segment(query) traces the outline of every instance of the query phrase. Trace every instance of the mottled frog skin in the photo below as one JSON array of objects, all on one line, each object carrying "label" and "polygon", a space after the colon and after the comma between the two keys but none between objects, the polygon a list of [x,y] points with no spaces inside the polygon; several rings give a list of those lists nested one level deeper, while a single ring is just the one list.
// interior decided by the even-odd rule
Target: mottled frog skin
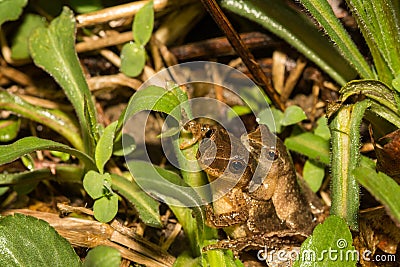
[{"label": "mottled frog skin", "polygon": [[[208,249],[219,248],[230,248],[236,250],[241,250],[247,247],[276,247],[277,243],[298,243],[311,233],[317,222],[312,214],[310,206],[305,199],[300,188],[292,161],[282,141],[278,138],[264,125],[260,125],[255,131],[244,135],[239,139],[220,127],[214,126],[209,127],[200,143],[197,157],[200,165],[208,175],[210,182],[222,179],[231,189],[213,203],[212,207],[207,207],[207,225],[218,228],[223,228],[232,239],[223,241],[208,247]],[[212,188],[214,194],[222,190],[217,185]]]}]

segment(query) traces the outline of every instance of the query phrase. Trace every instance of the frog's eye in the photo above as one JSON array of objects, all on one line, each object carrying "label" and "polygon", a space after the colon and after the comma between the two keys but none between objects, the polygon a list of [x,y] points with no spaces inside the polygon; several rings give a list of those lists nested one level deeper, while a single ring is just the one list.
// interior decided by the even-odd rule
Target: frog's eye
[{"label": "frog's eye", "polygon": [[273,147],[271,148],[266,152],[266,156],[268,160],[272,161],[276,160],[279,156],[279,155],[278,151],[274,148]]},{"label": "frog's eye", "polygon": [[211,138],[214,132],[214,130],[213,129],[209,129],[205,132],[204,136],[207,138]]},{"label": "frog's eye", "polygon": [[229,170],[233,173],[239,173],[243,172],[243,171],[246,167],[246,165],[244,161],[243,160],[235,159],[233,161],[232,159],[229,165]]}]

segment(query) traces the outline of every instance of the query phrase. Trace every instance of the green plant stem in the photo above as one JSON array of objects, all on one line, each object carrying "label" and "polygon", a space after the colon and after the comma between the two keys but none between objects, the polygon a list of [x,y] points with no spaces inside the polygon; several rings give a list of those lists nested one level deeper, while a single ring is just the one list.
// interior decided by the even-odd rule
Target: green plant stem
[{"label": "green plant stem", "polygon": [[331,168],[332,174],[332,201],[331,214],[341,216],[353,230],[358,230],[358,225],[357,219],[359,206],[359,187],[353,175],[353,170],[359,165],[360,159],[360,131],[359,127],[366,109],[370,104],[368,100],[365,100],[352,105],[342,106],[336,114],[330,125],[332,140]]},{"label": "green plant stem", "polygon": [[353,65],[359,74],[363,78],[374,78],[374,75],[366,60],[364,58],[356,46],[347,32],[342,25],[333,12],[331,7],[327,1],[313,0],[301,0],[301,2],[310,12],[313,16],[322,26],[328,35],[337,46],[337,47],[348,61],[352,65]]}]

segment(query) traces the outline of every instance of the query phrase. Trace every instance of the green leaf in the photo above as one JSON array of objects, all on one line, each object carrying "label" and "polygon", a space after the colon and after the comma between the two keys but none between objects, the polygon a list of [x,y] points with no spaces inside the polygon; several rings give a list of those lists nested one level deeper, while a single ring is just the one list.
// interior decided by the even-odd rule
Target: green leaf
[{"label": "green leaf", "polygon": [[84,140],[86,152],[92,155],[94,148],[95,141],[93,137],[98,136],[98,132],[94,132],[96,128],[88,126],[97,124],[97,121],[89,121],[86,114],[96,114],[96,112],[93,101],[91,101],[92,97],[82,71],[75,49],[75,17],[71,10],[65,6],[60,16],[54,19],[48,28],[40,28],[34,31],[29,40],[29,46],[34,63],[46,71],[53,76],[63,89],[66,95],[72,104],[79,120]]},{"label": "green leaf", "polygon": [[53,180],[59,182],[77,183],[81,183],[84,172],[84,169],[81,167],[65,165],[60,165],[55,167],[55,174],[48,168],[41,169],[37,169],[32,171],[28,171],[16,173],[0,173],[0,186],[16,185],[21,184],[32,183],[36,183],[43,180]]},{"label": "green leaf", "polygon": [[24,166],[29,170],[33,170],[35,165],[34,159],[33,159],[31,155],[27,154],[21,157],[21,160]]},{"label": "green leaf", "polygon": [[120,138],[119,138],[114,142],[113,151],[113,155],[118,156],[124,156],[128,155],[133,152],[136,148],[136,144],[135,140],[131,135],[124,133],[123,133]]},{"label": "green leaf", "polygon": [[287,42],[292,45],[301,53],[327,73],[338,83],[342,85],[356,76],[356,72],[346,59],[338,51],[330,40],[323,34],[316,27],[306,15],[296,11],[282,1],[268,0],[261,1],[257,0],[238,0],[234,1],[228,0],[222,0],[220,3],[222,7],[258,23]]},{"label": "green leaf", "polygon": [[110,221],[114,218],[118,211],[118,197],[115,193],[113,195],[106,197],[105,196],[98,199],[94,202],[93,210],[94,214],[94,216],[97,220],[101,222],[106,223]]},{"label": "green leaf", "polygon": [[323,179],[325,175],[325,169],[323,165],[321,164],[316,163],[311,160],[307,160],[305,163],[303,170],[303,177],[313,192],[317,192],[319,189],[322,183]]},{"label": "green leaf", "polygon": [[330,131],[328,126],[326,117],[322,116],[317,121],[317,126],[314,131],[315,134],[322,137],[323,138],[327,140],[329,140],[331,136]]},{"label": "green leaf", "polygon": [[152,34],[154,21],[154,16],[153,1],[150,1],[144,5],[138,12],[135,16],[132,29],[133,30],[133,34],[134,40],[138,45],[143,46],[150,40]]},{"label": "green leaf", "polygon": [[311,159],[324,164],[327,165],[330,163],[330,148],[329,141],[317,135],[307,132],[292,136],[285,139],[284,143],[288,149],[307,156]]},{"label": "green leaf", "polygon": [[23,7],[24,8],[28,1],[26,0],[3,0],[1,1],[0,2],[0,27],[4,22],[8,21],[17,20],[22,12]]},{"label": "green leaf", "polygon": [[86,13],[95,11],[99,10],[103,8],[102,1],[100,0],[69,0],[69,5],[78,13]]},{"label": "green leaf", "polygon": [[383,204],[388,212],[398,225],[400,225],[400,205],[398,199],[400,195],[400,186],[391,178],[385,174],[381,172],[377,173],[375,169],[370,165],[374,166],[374,162],[372,160],[363,158],[361,162],[361,166],[355,169],[353,173],[357,181],[371,193],[377,200]]},{"label": "green leaf", "polygon": [[[126,108],[119,118],[118,122],[117,131],[120,131],[122,128],[124,123],[128,120],[135,114],[140,111],[147,110],[162,112],[169,114],[179,121],[181,119],[180,114],[180,110],[175,108],[179,106],[180,102],[177,96],[173,92],[165,90],[164,88],[156,86],[150,86],[136,92],[131,98]],[[173,109],[176,112],[172,113]]]},{"label": "green leaf", "polygon": [[142,72],[145,65],[146,59],[146,54],[144,48],[140,45],[136,43],[132,42],[125,44],[122,49],[120,57],[121,57],[121,72],[122,72],[126,75],[131,77],[135,77],[137,76]]},{"label": "green leaf", "polygon": [[0,142],[8,142],[16,138],[17,135],[19,131],[20,126],[20,122],[21,122],[19,118],[15,116],[11,116],[10,118],[4,120],[0,120]]},{"label": "green leaf", "polygon": [[236,117],[244,115],[249,114],[252,112],[250,108],[248,106],[244,106],[236,105],[237,106],[233,106],[230,110],[229,108],[227,114],[227,119],[230,120]]},{"label": "green leaf", "polygon": [[136,209],[138,211],[139,217],[145,224],[150,226],[159,228],[162,227],[162,224],[159,213],[159,204],[154,198],[150,196],[141,189],[136,183],[136,182],[127,178],[115,174],[111,174],[112,180],[112,189],[128,200]]},{"label": "green leaf", "polygon": [[26,154],[39,150],[53,150],[68,153],[75,156],[81,160],[85,165],[86,169],[97,169],[92,158],[85,154],[80,151],[70,147],[64,144],[48,140],[35,137],[25,137],[11,144],[7,145],[0,146],[0,165],[11,162],[17,159]]},{"label": "green leaf", "polygon": [[107,187],[111,184],[111,177],[109,173],[101,174],[97,172],[93,171],[88,171],[90,172],[87,172],[84,178],[83,183],[84,188],[91,198],[96,199],[105,196],[108,192],[105,191],[107,191]]},{"label": "green leaf", "polygon": [[21,25],[20,25],[13,38],[11,49],[11,57],[16,60],[27,59],[30,57],[28,46],[28,39],[34,30],[38,28],[45,28],[46,22],[44,18],[38,15],[32,14],[25,15]]},{"label": "green leaf", "polygon": [[357,71],[361,77],[366,78],[374,78],[374,75],[368,63],[355,44],[352,40],[350,36],[334,13],[331,7],[327,1],[313,0],[301,0],[301,2],[310,12],[313,16],[322,26],[331,40],[335,43],[337,48],[340,50],[344,57]]},{"label": "green leaf", "polygon": [[0,266],[16,267],[25,266],[39,267],[46,266],[58,266],[62,267],[67,266],[71,267],[78,266],[82,266],[79,258],[67,240],[62,237],[46,222],[32,217],[19,214],[14,215],[0,218],[0,252]]},{"label": "green leaf", "polygon": [[258,115],[258,121],[260,124],[264,124],[268,126],[271,129],[276,129],[276,132],[279,133],[282,131],[282,126],[281,121],[283,117],[283,112],[275,108],[271,107],[271,109],[262,110]]},{"label": "green leaf", "polygon": [[32,105],[22,99],[18,96],[9,93],[8,91],[0,89],[0,108],[2,109],[11,111],[15,113],[24,117],[40,123],[48,127],[61,135],[69,141],[73,146],[79,150],[84,150],[82,139],[80,135],[78,127],[74,121],[64,113],[59,110],[51,110]]},{"label": "green leaf", "polygon": [[348,83],[340,89],[341,97],[341,101],[343,102],[351,96],[358,95],[363,95],[371,99],[388,108],[399,115],[399,108],[400,103],[399,96],[382,82],[375,80],[355,80]]},{"label": "green leaf", "polygon": [[57,151],[50,151],[51,154],[56,157],[60,159],[60,160],[65,162],[69,160],[70,158],[70,154]]},{"label": "green leaf", "polygon": [[100,173],[104,173],[104,167],[106,163],[111,157],[113,150],[113,145],[116,127],[118,122],[116,121],[107,126],[104,130],[103,134],[100,137],[96,146],[95,153],[95,157],[96,165]]},{"label": "green leaf", "polygon": [[352,245],[352,235],[344,220],[337,216],[331,215],[321,224],[316,226],[311,236],[306,239],[302,244],[298,260],[294,263],[293,267],[308,266],[322,266],[329,267],[331,266],[356,267],[358,253]]},{"label": "green leaf", "polygon": [[307,117],[305,113],[299,106],[293,105],[291,106],[290,106],[284,111],[283,116],[283,117],[280,122],[283,126],[286,126],[295,124],[305,119],[307,119]]},{"label": "green leaf", "polygon": [[89,251],[87,255],[83,264],[83,267],[119,267],[120,265],[121,259],[121,255],[119,251],[115,248],[107,246],[102,245],[94,248]]}]

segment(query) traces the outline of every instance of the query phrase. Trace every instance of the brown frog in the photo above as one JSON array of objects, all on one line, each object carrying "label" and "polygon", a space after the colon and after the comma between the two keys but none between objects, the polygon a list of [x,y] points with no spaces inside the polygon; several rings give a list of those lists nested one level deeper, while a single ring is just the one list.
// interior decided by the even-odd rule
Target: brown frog
[{"label": "brown frog", "polygon": [[[210,127],[203,135],[204,139],[200,143],[197,157],[199,163],[207,173],[210,181],[217,181],[222,177],[224,181],[237,182],[233,187],[220,198],[213,202],[213,207],[207,208],[207,223],[211,226],[224,229],[232,239],[222,241],[205,249],[224,248],[229,248],[239,251],[247,247],[253,248],[260,247],[277,247],[278,243],[290,244],[299,243],[309,235],[316,224],[316,221],[309,205],[302,194],[291,159],[282,141],[269,131],[266,125],[260,125],[255,131],[242,136],[240,140],[220,127]],[[218,185],[211,188],[214,193],[219,191]]]}]

